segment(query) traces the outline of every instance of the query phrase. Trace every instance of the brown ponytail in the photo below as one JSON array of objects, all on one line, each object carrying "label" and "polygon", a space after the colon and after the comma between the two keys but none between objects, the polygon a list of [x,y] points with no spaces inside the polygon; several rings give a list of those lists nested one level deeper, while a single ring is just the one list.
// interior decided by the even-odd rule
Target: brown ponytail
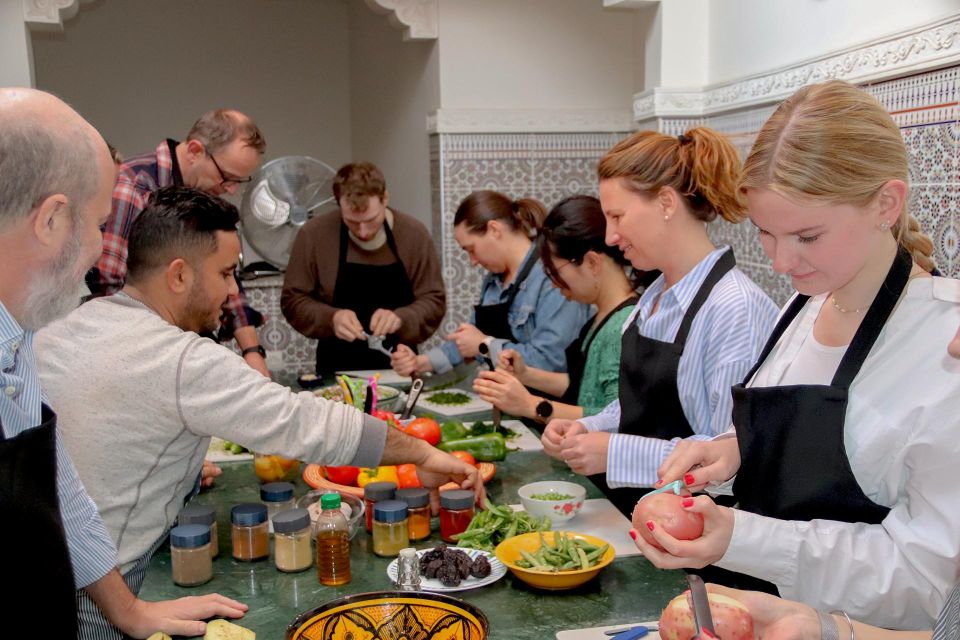
[{"label": "brown ponytail", "polygon": [[533,198],[523,198],[515,201],[501,193],[489,190],[474,191],[462,201],[454,215],[454,227],[464,222],[473,233],[485,233],[489,221],[498,220],[505,222],[512,230],[521,232],[528,238],[536,237],[547,212],[543,204]]},{"label": "brown ponytail", "polygon": [[[741,189],[770,189],[797,202],[866,206],[889,181],[894,179],[909,183],[907,152],[899,129],[889,114],[873,96],[846,82],[835,80],[803,87],[782,103],[763,126],[745,162]],[[915,262],[928,272],[935,268],[932,260],[933,242],[921,231],[917,220],[908,212],[906,205],[891,230],[899,244],[911,253]]]},{"label": "brown ponytail", "polygon": [[744,217],[744,204],[738,188],[741,168],[739,156],[733,146],[725,136],[707,127],[696,127],[677,137],[669,136],[653,131],[641,131],[615,145],[598,163],[598,180],[621,178],[636,192],[652,196],[664,187],[671,187],[682,197],[690,213],[699,220],[710,223],[718,215],[732,223],[740,222]]}]

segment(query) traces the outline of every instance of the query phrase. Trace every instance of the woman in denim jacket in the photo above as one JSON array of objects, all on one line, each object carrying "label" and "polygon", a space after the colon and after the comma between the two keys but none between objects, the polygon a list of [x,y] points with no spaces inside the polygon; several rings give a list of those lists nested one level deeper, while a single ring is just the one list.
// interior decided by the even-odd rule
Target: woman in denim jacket
[{"label": "woman in denim jacket", "polygon": [[470,323],[463,323],[440,345],[419,356],[402,344],[392,356],[392,366],[401,376],[428,372],[443,373],[468,359],[484,356],[496,362],[501,350],[508,348],[517,350],[529,365],[555,372],[566,371],[565,349],[576,336],[589,314],[588,306],[566,300],[545,275],[534,240],[546,212],[544,205],[533,199],[513,200],[496,191],[477,191],[470,194],[459,206],[454,218],[454,238],[467,253],[472,265],[479,265],[486,269],[480,296]]}]

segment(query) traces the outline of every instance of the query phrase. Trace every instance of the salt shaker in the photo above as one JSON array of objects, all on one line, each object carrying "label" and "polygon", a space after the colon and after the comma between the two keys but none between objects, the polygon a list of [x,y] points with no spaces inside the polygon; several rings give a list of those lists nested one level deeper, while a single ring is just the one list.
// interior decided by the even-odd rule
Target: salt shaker
[{"label": "salt shaker", "polygon": [[400,551],[398,556],[397,579],[394,585],[397,590],[404,591],[417,591],[421,590],[421,584],[419,566],[419,559],[414,548],[405,548]]}]

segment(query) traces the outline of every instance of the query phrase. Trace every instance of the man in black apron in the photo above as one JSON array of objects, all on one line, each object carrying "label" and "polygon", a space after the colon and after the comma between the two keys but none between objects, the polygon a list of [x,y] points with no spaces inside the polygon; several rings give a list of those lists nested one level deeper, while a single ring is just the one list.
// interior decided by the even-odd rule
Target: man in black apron
[{"label": "man in black apron", "polygon": [[[635,323],[629,326],[622,337],[619,395],[621,414],[618,433],[670,440],[675,437],[684,438],[695,434],[685,416],[678,393],[677,380],[679,364],[693,321],[715,286],[725,274],[735,267],[736,262],[732,250],[728,250],[719,258],[705,278],[684,316],[673,342],[664,342],[642,336]],[[606,482],[606,473],[588,476],[605,494],[617,508],[629,518],[637,501],[651,489],[647,488],[609,488]]]}]

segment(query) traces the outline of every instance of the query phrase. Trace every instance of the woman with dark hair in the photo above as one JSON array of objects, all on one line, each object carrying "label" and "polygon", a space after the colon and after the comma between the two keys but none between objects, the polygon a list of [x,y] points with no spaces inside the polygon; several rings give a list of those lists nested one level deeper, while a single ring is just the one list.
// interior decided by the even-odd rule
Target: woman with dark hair
[{"label": "woman with dark hair", "polygon": [[[597,413],[617,398],[621,347],[620,329],[639,298],[624,269],[629,263],[618,249],[605,243],[606,225],[599,199],[590,196],[578,195],[564,199],[555,206],[544,221],[538,243],[545,272],[553,284],[566,299],[596,307],[597,313],[583,325],[578,337],[566,350],[567,373],[558,373],[529,366],[518,351],[508,349],[501,351],[496,371],[482,371],[474,384],[474,390],[483,398],[509,414],[545,422],[552,418],[576,419]],[[527,387],[542,391],[561,400],[557,402],[532,394]]]},{"label": "woman with dark hair", "polygon": [[454,218],[454,239],[467,252],[472,265],[480,265],[488,272],[483,279],[479,304],[475,306],[472,322],[462,324],[439,346],[419,355],[401,344],[393,354],[391,364],[400,375],[414,375],[427,372],[444,373],[467,359],[483,356],[496,363],[501,351],[511,349],[520,354],[526,363],[550,371],[566,371],[565,349],[587,317],[588,309],[585,305],[566,300],[551,284],[544,270],[535,238],[546,211],[542,204],[531,198],[515,200],[495,191],[477,191],[470,194],[459,206]]}]

